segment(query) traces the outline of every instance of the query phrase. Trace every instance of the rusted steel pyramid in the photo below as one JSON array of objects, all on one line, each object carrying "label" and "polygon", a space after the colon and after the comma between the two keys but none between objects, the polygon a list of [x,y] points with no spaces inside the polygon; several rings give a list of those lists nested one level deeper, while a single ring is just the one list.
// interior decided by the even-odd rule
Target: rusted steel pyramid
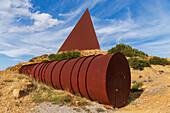
[{"label": "rusted steel pyramid", "polygon": [[82,50],[89,50],[100,49],[100,48],[97,38],[92,22],[91,18],[90,17],[89,11],[87,8],[86,10],[74,28],[65,41],[61,47],[58,51],[59,52],[67,51]]}]

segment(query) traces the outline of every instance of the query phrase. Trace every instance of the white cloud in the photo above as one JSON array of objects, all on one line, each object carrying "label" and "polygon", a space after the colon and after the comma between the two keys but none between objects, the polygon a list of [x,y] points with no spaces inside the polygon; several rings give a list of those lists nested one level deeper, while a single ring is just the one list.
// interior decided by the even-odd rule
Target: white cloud
[{"label": "white cloud", "polygon": [[[28,32],[26,33],[37,31],[42,31],[49,28],[57,25],[63,22],[57,19],[53,19],[51,15],[46,13],[41,13],[38,11],[34,13],[30,11],[30,8],[32,8],[32,3],[31,5],[30,0],[1,0],[0,9],[0,23],[4,26],[6,26],[6,31],[11,32],[9,33],[18,32]],[[22,17],[27,17],[25,18],[29,19],[34,22],[33,25],[23,26],[21,26],[17,25],[18,21],[20,21],[21,18],[22,20]],[[20,19],[18,19],[19,17]],[[14,23],[16,24],[13,24]]]},{"label": "white cloud", "polygon": [[40,15],[40,12],[35,12],[37,13],[33,13],[30,17],[33,21],[34,19],[34,24],[30,26],[18,27],[14,27],[9,29],[9,32],[31,32],[38,31],[42,31],[46,29],[54,26],[60,24],[58,23],[63,23],[63,21],[59,21],[58,19],[52,19],[52,16],[46,13],[41,13]]}]

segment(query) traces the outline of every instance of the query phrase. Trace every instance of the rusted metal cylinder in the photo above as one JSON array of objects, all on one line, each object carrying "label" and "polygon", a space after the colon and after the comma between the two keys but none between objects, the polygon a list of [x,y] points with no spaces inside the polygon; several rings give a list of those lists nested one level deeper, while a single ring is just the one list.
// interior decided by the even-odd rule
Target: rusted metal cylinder
[{"label": "rusted metal cylinder", "polygon": [[71,77],[71,84],[73,93],[78,94],[80,94],[78,83],[79,70],[83,61],[87,58],[89,57],[81,57],[83,58],[79,58],[79,59],[75,64],[72,70]]},{"label": "rusted metal cylinder", "polygon": [[63,65],[63,67],[61,71],[60,78],[61,85],[62,89],[70,92],[73,92],[71,84],[71,76],[72,70],[75,64],[78,60],[80,58],[77,58],[69,60],[64,64],[66,65]]},{"label": "rusted metal cylinder", "polygon": [[31,77],[34,78],[35,78],[35,72],[37,68],[41,63],[37,64],[36,64],[33,68],[31,72]]},{"label": "rusted metal cylinder", "polygon": [[47,62],[46,67],[45,65],[42,71],[42,82],[45,83],[46,83],[45,78],[45,74],[47,67],[53,62]]},{"label": "rusted metal cylinder", "polygon": [[90,98],[87,91],[86,86],[86,80],[85,82],[86,78],[86,73],[89,65],[91,61],[92,60],[96,57],[94,56],[90,56],[92,57],[89,57],[86,59],[85,60],[82,64],[79,71],[79,77],[77,78],[78,80],[78,84],[81,97],[82,96],[86,97],[90,99]]},{"label": "rusted metal cylinder", "polygon": [[54,88],[66,90],[71,92],[72,93],[77,93],[92,100],[97,101],[103,104],[106,104],[113,105],[116,107],[120,107],[125,106],[126,102],[127,103],[130,91],[130,83],[131,79],[130,70],[128,62],[126,58],[123,54],[119,53],[115,53],[115,54],[92,56],[85,57],[72,59],[68,60],[54,61],[43,63],[37,64],[32,68],[32,66],[24,66],[18,71],[21,73],[25,73],[25,70],[29,70],[32,69],[31,75],[33,78],[38,79],[45,83],[53,86]]},{"label": "rusted metal cylinder", "polygon": [[86,84],[88,93],[91,99],[94,100],[99,101],[100,103],[113,105],[117,107],[120,107],[125,106],[126,102],[128,101],[128,97],[130,92],[130,83],[131,79],[130,74],[130,70],[128,62],[126,58],[123,54],[119,53],[115,53],[115,54],[102,55],[97,57],[93,59],[87,71],[87,77]]},{"label": "rusted metal cylinder", "polygon": [[44,62],[39,65],[37,67],[35,71],[35,75],[34,75],[36,80],[38,80],[39,82],[40,71],[42,67],[44,64]]},{"label": "rusted metal cylinder", "polygon": [[46,84],[48,84],[52,86],[53,85],[52,82],[52,71],[54,67],[58,62],[59,61],[54,61],[50,63],[46,69],[45,74],[45,80]]},{"label": "rusted metal cylinder", "polygon": [[60,76],[62,69],[64,65],[68,60],[62,60],[60,61],[55,65],[53,70],[52,73],[52,82],[54,87],[58,89],[62,89],[60,78]]},{"label": "rusted metal cylinder", "polygon": [[39,72],[40,72],[39,75],[38,79],[40,80],[38,81],[42,81],[42,76],[44,68],[48,63],[49,62],[44,62],[44,63],[41,68]]}]

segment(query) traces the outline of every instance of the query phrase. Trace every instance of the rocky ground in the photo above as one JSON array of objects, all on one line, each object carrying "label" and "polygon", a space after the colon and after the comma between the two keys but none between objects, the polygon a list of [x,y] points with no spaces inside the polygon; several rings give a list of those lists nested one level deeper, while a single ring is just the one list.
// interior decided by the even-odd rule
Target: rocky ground
[{"label": "rocky ground", "polygon": [[[165,66],[153,65],[150,67],[146,67],[143,71],[135,70],[131,69],[132,79],[131,83],[132,85],[139,81],[143,81],[143,86],[139,89],[140,91],[135,92],[131,92],[128,103],[125,107],[118,109],[116,108],[114,109],[109,106],[102,105],[95,102],[89,102],[89,100],[83,99],[83,102],[82,101],[81,99],[73,101],[70,104],[50,102],[41,102],[37,103],[37,102],[32,100],[35,98],[35,91],[40,91],[42,90],[42,86],[35,82],[29,82],[31,81],[30,77],[12,72],[7,72],[1,71],[0,74],[0,112],[4,113],[7,112],[13,112],[18,113],[29,112],[33,113],[34,112],[49,113],[54,112],[55,113],[62,112],[60,113],[66,112],[70,113],[71,112],[111,112],[120,113],[118,112],[126,113],[130,112],[149,113],[169,113],[170,111],[170,66]],[[66,94],[66,92],[63,93],[63,92],[56,90],[55,93],[59,95],[60,94]],[[84,104],[82,105],[84,106],[79,106],[80,100],[82,104],[86,101],[92,104]],[[34,91],[34,89],[36,85],[36,89]],[[67,95],[72,95],[68,93],[67,93]],[[75,96],[74,96],[74,98],[79,98]],[[43,97],[46,98],[46,96]],[[43,88],[44,89],[45,85]],[[29,88],[32,87],[34,88]]]}]

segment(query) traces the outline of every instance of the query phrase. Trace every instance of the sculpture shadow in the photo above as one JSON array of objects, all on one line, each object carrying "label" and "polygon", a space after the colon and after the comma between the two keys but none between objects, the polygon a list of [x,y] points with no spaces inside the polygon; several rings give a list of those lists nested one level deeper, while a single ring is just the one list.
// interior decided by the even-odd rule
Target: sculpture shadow
[{"label": "sculpture shadow", "polygon": [[132,103],[137,99],[140,97],[144,90],[138,90],[136,91],[131,91],[129,97],[128,101],[126,106],[130,104],[131,103]]}]

